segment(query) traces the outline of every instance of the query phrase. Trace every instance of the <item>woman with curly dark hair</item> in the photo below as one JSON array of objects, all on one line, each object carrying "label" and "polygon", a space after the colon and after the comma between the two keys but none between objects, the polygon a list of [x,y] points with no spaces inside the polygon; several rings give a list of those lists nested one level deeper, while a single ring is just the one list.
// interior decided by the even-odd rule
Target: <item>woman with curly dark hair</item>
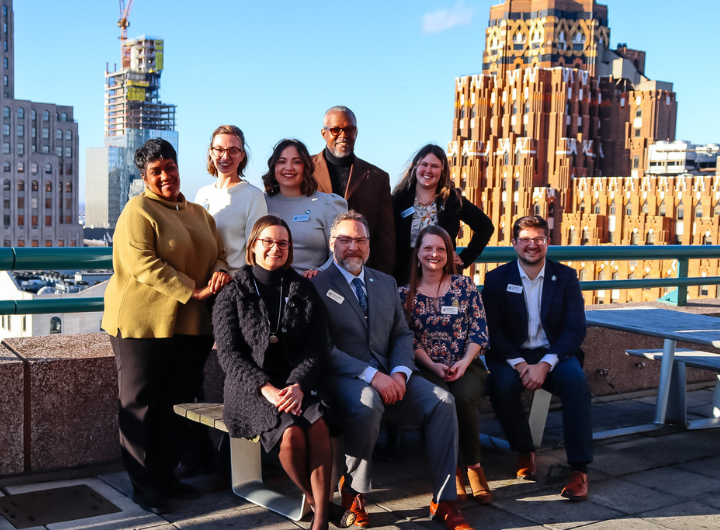
[{"label": "woman with curly dark hair", "polygon": [[220,292],[213,309],[213,324],[220,363],[226,374],[224,397],[224,421],[231,436],[249,438],[259,436],[265,450],[270,451],[278,444],[281,465],[302,492],[315,513],[311,528],[315,530],[327,528],[328,520],[341,527],[353,525],[355,515],[331,502],[331,475],[333,459],[329,413],[323,385],[328,353],[327,336],[323,305],[312,283],[292,269],[294,242],[287,223],[274,215],[260,217],[251,232],[246,249],[246,265],[234,274],[231,282]]},{"label": "woman with curly dark hair", "polygon": [[286,221],[292,228],[295,241],[293,267],[309,279],[328,266],[332,260],[328,244],[332,222],[337,215],[347,211],[347,202],[339,195],[317,192],[318,185],[314,177],[314,164],[305,145],[300,141],[293,139],[284,139],[275,146],[272,154],[268,161],[268,172],[262,177],[265,189],[268,213],[276,215]]}]

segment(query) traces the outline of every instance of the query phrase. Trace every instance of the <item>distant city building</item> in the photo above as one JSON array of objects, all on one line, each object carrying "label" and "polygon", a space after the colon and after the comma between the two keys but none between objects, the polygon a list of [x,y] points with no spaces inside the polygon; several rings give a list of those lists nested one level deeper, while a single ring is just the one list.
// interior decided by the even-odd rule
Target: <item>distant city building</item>
[{"label": "distant city building", "polygon": [[714,174],[717,170],[718,155],[720,148],[717,144],[697,145],[684,141],[676,141],[672,142],[660,141],[649,146],[647,174],[658,175],[672,175],[691,174],[695,175]]},{"label": "distant city building", "polygon": [[129,199],[143,191],[143,183],[133,160],[134,153],[147,139],[159,137],[168,140],[178,151],[178,134],[175,130],[175,105],[163,103],[159,96],[160,81],[164,60],[164,40],[146,35],[126,40],[121,42],[122,70],[106,71],[105,122],[105,146],[86,149],[86,227],[114,228],[120,213]]},{"label": "distant city building", "polygon": [[[466,197],[483,209],[497,227],[490,244],[510,245],[513,222],[520,216],[538,213],[550,221],[552,244],[575,245],[621,244],[718,244],[720,180],[712,165],[711,143],[703,149],[703,172],[697,165],[698,151],[691,152],[685,142],[677,176],[658,176],[650,162],[661,160],[664,146],[675,145],[677,102],[671,83],[652,80],[645,73],[645,53],[622,44],[611,50],[607,7],[592,0],[507,0],[491,7],[481,74],[456,77],[453,137],[448,146],[453,178]],[[672,261],[660,262],[574,263],[582,280],[667,277],[676,274]],[[667,292],[660,289],[586,293],[586,303],[618,302],[656,299]],[[691,275],[716,275],[718,261],[691,264]],[[691,296],[716,296],[716,287],[690,288]],[[475,281],[480,283],[488,266],[475,266]],[[468,244],[470,234],[461,232],[458,244]]]},{"label": "distant city building", "polygon": [[[50,298],[76,298],[103,297],[109,279],[113,271],[89,271],[72,273],[71,271],[18,272],[0,271],[0,300],[40,300]],[[96,332],[101,331],[102,311],[97,312],[33,314],[21,315],[0,315],[0,340],[10,337],[25,337],[64,333],[71,334]]]},{"label": "distant city building", "polygon": [[3,82],[0,88],[0,102],[2,130],[2,151],[0,155],[2,170],[3,203],[2,208],[2,243],[4,247],[82,246],[82,230],[78,223],[78,124],[73,120],[73,107],[15,99],[14,86],[14,17],[12,0],[3,0],[1,4],[2,42],[0,72]]}]

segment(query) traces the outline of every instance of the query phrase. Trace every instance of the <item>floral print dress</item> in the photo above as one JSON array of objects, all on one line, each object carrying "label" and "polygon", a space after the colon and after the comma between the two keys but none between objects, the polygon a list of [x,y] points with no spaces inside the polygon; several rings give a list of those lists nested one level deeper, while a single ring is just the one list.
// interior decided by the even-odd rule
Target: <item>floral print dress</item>
[{"label": "floral print dress", "polygon": [[[416,291],[412,321],[409,325],[414,333],[414,349],[423,349],[434,362],[451,366],[464,357],[467,346],[471,342],[480,345],[482,351],[488,348],[489,341],[486,317],[480,294],[472,280],[468,277],[460,275],[452,275],[449,290],[440,299],[440,312],[436,311],[433,298]],[[409,284],[399,288],[400,296],[404,306],[409,292]]]}]

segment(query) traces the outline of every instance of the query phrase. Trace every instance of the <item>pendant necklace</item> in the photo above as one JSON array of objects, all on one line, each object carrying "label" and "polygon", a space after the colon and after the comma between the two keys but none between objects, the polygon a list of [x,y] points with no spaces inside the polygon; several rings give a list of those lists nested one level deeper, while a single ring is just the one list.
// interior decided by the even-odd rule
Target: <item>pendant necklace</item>
[{"label": "pendant necklace", "polygon": [[[275,332],[271,331],[269,341],[271,343],[277,343],[279,339],[276,334],[280,327],[281,322],[282,306],[282,298],[283,278],[281,278],[280,291],[280,295],[278,315],[278,321]],[[259,290],[256,281],[253,276],[253,281],[255,285],[256,291],[260,297]],[[269,329],[271,327],[271,323],[268,316],[267,320]]]}]

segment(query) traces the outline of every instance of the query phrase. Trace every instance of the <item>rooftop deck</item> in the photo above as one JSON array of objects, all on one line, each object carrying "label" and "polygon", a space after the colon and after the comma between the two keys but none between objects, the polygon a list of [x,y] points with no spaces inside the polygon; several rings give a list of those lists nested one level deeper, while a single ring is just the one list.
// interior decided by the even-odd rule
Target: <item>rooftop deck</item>
[{"label": "rooftop deck", "polygon": [[[477,506],[471,500],[462,505],[463,513],[474,527],[483,530],[506,529],[635,529],[639,530],[720,528],[720,430],[688,431],[682,428],[668,427],[655,432],[595,442],[595,462],[589,466],[590,492],[588,501],[576,504],[559,496],[566,472],[564,447],[560,447],[562,423],[559,411],[551,411],[548,419],[544,447],[538,454],[539,483],[512,480],[514,456],[485,449],[482,462],[496,500],[489,506]],[[80,483],[87,484],[121,509],[121,513],[37,527],[52,530],[86,529],[111,530],[150,528],[159,530],[224,528],[290,530],[309,527],[309,521],[294,523],[238,498],[228,489],[207,493],[199,500],[173,503],[174,513],[158,516],[144,512],[129,499],[131,491],[129,480],[122,470],[82,478],[48,481],[46,477],[23,477],[25,484],[0,481],[0,495],[20,493]],[[367,498],[374,528],[429,529],[441,530],[443,526],[428,519],[427,509],[431,496],[431,488],[426,473],[426,455],[419,430],[405,431],[401,458],[397,461],[377,461],[374,490]],[[596,403],[593,409],[594,429],[599,430],[630,425],[648,420],[653,414],[655,397],[638,397],[629,401],[618,395],[616,400]],[[714,389],[706,388],[688,393],[688,410],[691,416],[708,416]],[[501,434],[498,424],[491,416],[485,416],[482,429],[489,434]],[[188,479],[206,492],[209,485],[208,475]],[[12,526],[0,516],[0,530],[12,530]],[[288,481],[283,487],[294,488]]]}]

